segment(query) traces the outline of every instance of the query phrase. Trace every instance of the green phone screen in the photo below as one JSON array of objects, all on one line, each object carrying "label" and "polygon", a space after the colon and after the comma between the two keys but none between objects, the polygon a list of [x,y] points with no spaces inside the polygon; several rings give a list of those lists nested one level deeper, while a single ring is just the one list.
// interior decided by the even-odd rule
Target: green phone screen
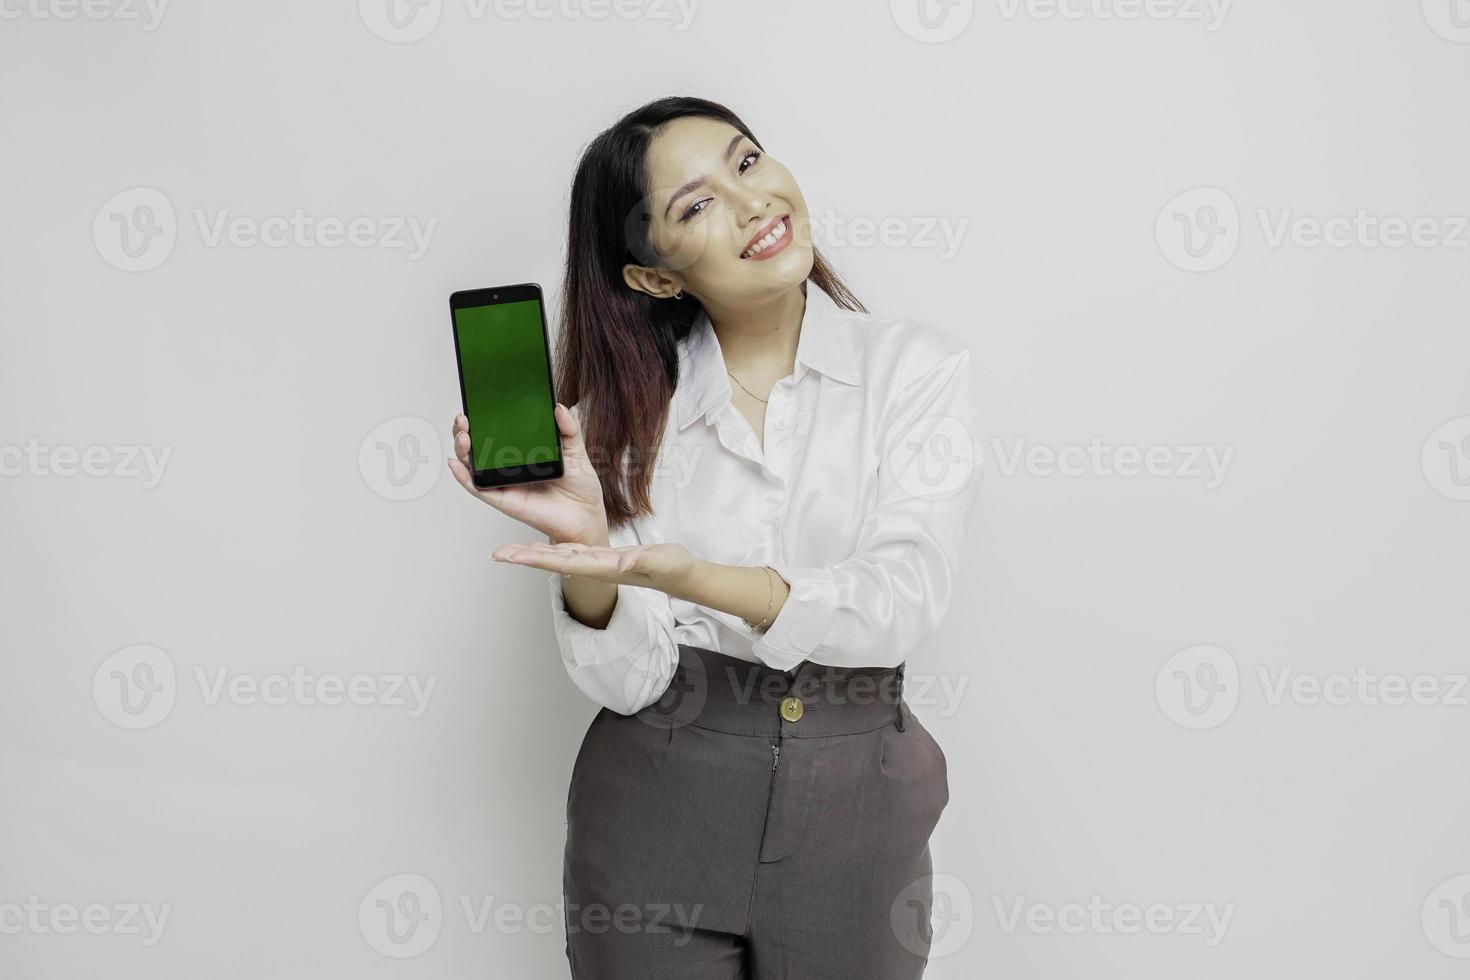
[{"label": "green phone screen", "polygon": [[454,310],[454,317],[471,439],[471,452],[476,472],[558,460],[559,454],[550,373],[539,301],[529,300]]}]

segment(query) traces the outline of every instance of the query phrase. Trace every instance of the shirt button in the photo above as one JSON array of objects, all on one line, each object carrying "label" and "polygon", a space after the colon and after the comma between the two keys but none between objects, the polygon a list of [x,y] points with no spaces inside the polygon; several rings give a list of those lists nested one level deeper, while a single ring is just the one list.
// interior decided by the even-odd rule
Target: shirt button
[{"label": "shirt button", "polygon": [[782,718],[788,722],[798,722],[804,714],[804,703],[798,698],[794,696],[788,696],[781,702],[780,711]]},{"label": "shirt button", "polygon": [[777,422],[776,422],[774,427],[778,430],[784,430],[787,426],[786,421],[782,420]]}]

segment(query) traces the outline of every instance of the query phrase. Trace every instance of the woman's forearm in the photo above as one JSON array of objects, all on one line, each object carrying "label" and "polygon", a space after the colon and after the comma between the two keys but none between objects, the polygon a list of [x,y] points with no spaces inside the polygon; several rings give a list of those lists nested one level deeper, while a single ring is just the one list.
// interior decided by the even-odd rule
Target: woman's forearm
[{"label": "woman's forearm", "polygon": [[[761,566],[728,565],[697,558],[680,549],[684,559],[677,568],[658,575],[652,586],[672,597],[737,616],[752,624],[764,621],[766,628],[776,619],[789,593],[789,585],[774,571]],[[605,629],[618,602],[618,584],[607,579],[573,574],[562,579],[562,591],[568,613],[577,621],[594,629]],[[593,547],[609,548],[608,533],[604,530],[577,541]],[[551,544],[561,543],[553,538]]]},{"label": "woman's forearm", "polygon": [[706,607],[738,616],[750,623],[759,623],[764,619],[767,628],[777,618],[789,593],[789,585],[774,571],[761,566],[727,565],[696,558],[690,572],[668,590],[670,595]]},{"label": "woman's forearm", "polygon": [[[618,596],[618,587],[616,583],[584,576],[563,576],[562,587],[567,612],[578,622],[595,629],[604,629],[611,618]],[[605,528],[585,539],[577,539],[586,544],[603,547],[610,546],[608,533]],[[550,538],[552,544],[558,543],[559,539]]]}]

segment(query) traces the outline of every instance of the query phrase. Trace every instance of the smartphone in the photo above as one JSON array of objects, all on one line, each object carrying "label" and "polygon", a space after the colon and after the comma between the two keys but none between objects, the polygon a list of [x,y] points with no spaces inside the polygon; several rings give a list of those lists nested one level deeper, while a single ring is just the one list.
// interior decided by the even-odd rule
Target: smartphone
[{"label": "smartphone", "polygon": [[554,414],[555,400],[549,342],[541,287],[535,282],[453,292],[449,299],[464,414],[468,416],[473,480],[476,487],[487,488],[550,480],[563,476],[562,449]]}]

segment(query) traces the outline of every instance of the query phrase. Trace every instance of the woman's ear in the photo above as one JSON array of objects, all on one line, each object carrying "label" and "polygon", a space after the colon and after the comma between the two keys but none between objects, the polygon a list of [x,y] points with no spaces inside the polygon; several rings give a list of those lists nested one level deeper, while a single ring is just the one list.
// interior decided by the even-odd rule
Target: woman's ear
[{"label": "woman's ear", "polygon": [[671,298],[682,289],[682,285],[655,268],[628,263],[623,268],[624,280],[630,288],[660,299]]}]

